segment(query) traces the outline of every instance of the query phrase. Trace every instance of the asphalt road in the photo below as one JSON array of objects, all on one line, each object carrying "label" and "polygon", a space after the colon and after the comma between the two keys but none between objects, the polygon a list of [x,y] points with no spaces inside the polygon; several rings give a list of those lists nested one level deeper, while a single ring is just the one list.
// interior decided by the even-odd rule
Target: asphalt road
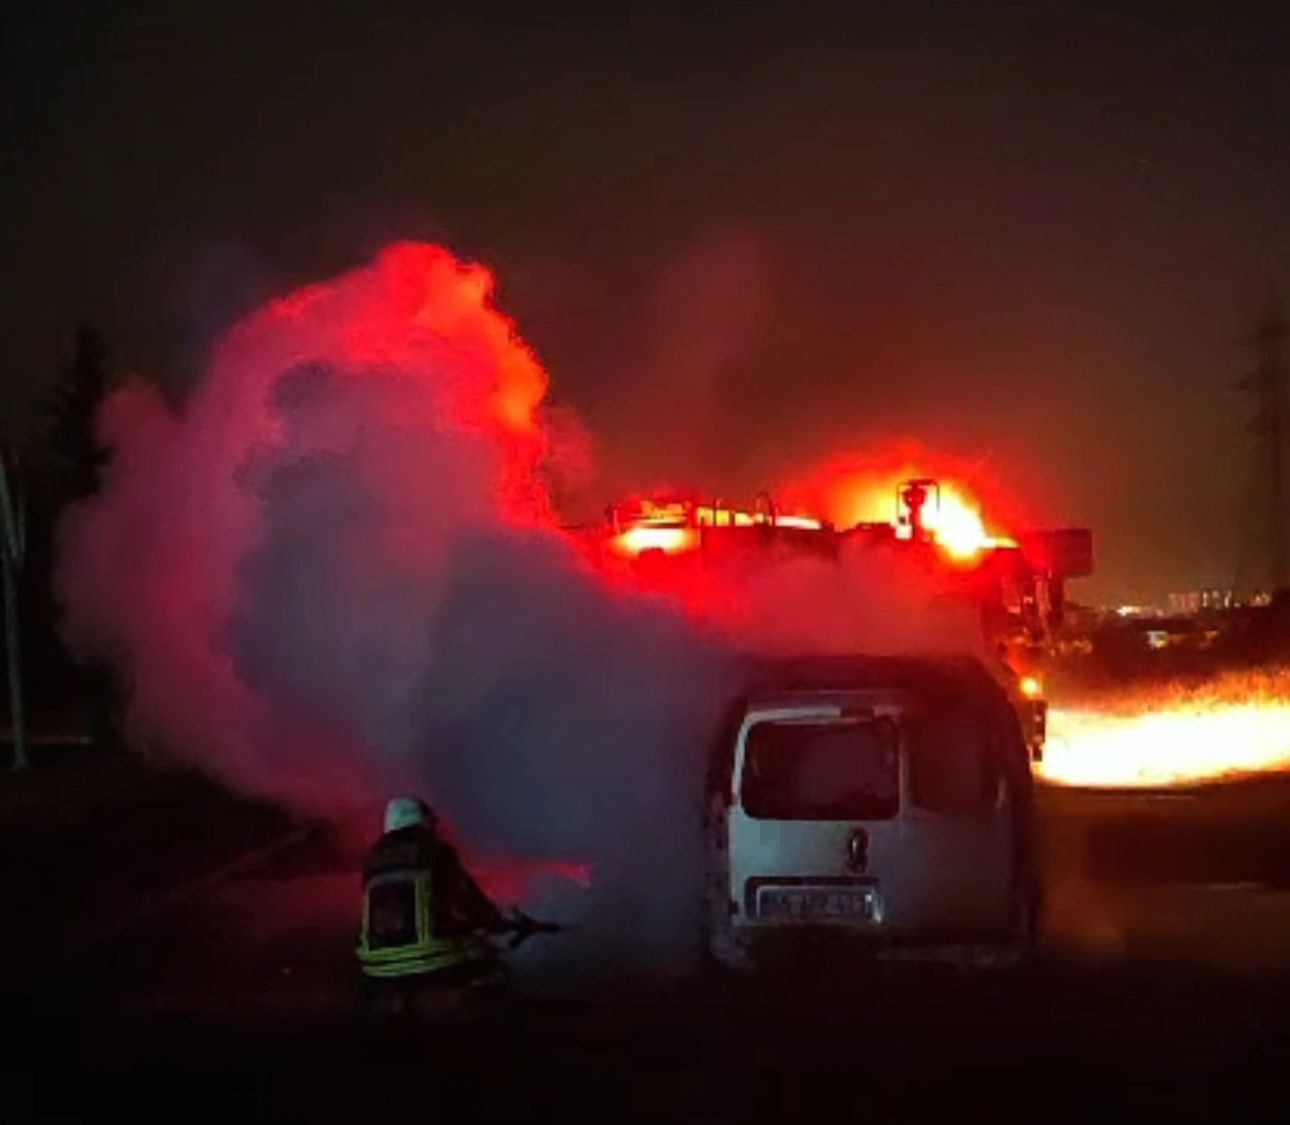
[{"label": "asphalt road", "polygon": [[352,951],[357,889],[353,850],[322,834],[310,836],[102,938],[5,1010],[11,1043],[0,1074],[16,1119],[87,1120],[126,1108],[135,1119],[211,1117],[259,1120],[375,1120],[414,1112],[470,1120],[772,1120],[829,1114],[884,1120],[979,1115],[1086,1121],[1095,1114],[1188,1120],[1285,1118],[1282,1089],[1290,1054],[1290,782],[1278,780],[1181,795],[1045,793],[1042,798],[1050,910],[1046,948],[1034,964],[1005,970],[965,971],[943,966],[883,966],[855,969],[809,965],[754,979],[699,974],[668,981],[623,982],[572,998],[516,998],[502,1006],[449,1010],[412,1025],[371,1026],[360,1018]]}]

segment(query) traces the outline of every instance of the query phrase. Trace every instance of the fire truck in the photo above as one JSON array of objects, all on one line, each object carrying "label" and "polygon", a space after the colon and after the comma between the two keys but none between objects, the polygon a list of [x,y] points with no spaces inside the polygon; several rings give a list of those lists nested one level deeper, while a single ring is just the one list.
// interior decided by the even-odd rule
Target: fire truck
[{"label": "fire truck", "polygon": [[941,484],[926,478],[903,481],[895,491],[892,520],[840,527],[813,515],[781,512],[770,494],[762,492],[748,509],[682,495],[638,497],[607,507],[603,524],[589,535],[594,551],[612,554],[618,562],[663,577],[690,568],[718,567],[729,562],[758,563],[804,555],[835,560],[852,548],[891,553],[934,577],[937,588],[965,601],[979,617],[986,664],[1013,702],[1026,743],[1034,760],[1041,760],[1046,734],[1047,704],[1043,690],[1045,664],[1062,623],[1067,580],[1091,573],[1093,562],[1092,532],[1086,528],[1035,530],[1012,537],[984,537],[970,544],[952,543],[938,532]]}]

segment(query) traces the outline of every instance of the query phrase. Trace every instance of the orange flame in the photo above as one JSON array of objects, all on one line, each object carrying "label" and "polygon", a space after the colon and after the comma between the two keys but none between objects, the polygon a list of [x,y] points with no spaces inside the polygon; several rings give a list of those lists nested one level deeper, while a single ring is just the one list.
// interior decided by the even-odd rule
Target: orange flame
[{"label": "orange flame", "polygon": [[[1014,541],[988,532],[980,506],[960,485],[941,480],[938,501],[930,500],[924,512],[924,525],[949,557],[958,561],[970,561],[990,547],[1011,545]],[[916,474],[903,474],[888,480],[854,479],[839,486],[831,500],[830,509],[840,527],[848,527],[859,523],[894,522],[896,515],[896,493],[900,482]]]},{"label": "orange flame", "polygon": [[1063,785],[1122,788],[1174,786],[1199,783],[1255,773],[1290,771],[1290,668],[1268,672],[1225,675],[1201,690],[1159,690],[1145,697],[1124,700],[1107,708],[1054,708],[1049,715],[1049,733],[1044,760],[1036,771],[1044,780]]},{"label": "orange flame", "polygon": [[[1025,526],[1029,519],[1010,492],[980,458],[967,458],[911,440],[887,441],[831,456],[780,486],[775,499],[793,510],[817,512],[841,530],[860,524],[896,524],[898,515],[896,494],[903,483],[921,478],[939,482],[939,496],[930,496],[923,512],[923,522],[949,560],[971,564],[990,548],[1016,544],[995,529],[999,520],[1010,526]],[[908,535],[908,526],[899,531]]]},{"label": "orange flame", "polygon": [[691,528],[642,525],[630,528],[617,536],[614,541],[615,549],[628,556],[636,556],[655,549],[669,555],[684,551],[697,545],[697,532]]},{"label": "orange flame", "polygon": [[1011,541],[989,534],[979,507],[954,485],[941,483],[939,507],[934,505],[926,512],[926,526],[941,547],[954,559],[965,561],[974,558],[987,548],[1003,545],[1010,545]]}]

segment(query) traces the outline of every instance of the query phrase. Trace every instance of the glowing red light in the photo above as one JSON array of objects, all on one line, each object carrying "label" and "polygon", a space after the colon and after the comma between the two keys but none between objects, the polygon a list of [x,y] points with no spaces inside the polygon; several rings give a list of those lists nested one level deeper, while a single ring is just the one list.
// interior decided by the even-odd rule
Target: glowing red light
[{"label": "glowing red light", "polygon": [[647,551],[656,550],[668,554],[676,554],[697,547],[698,535],[695,529],[684,527],[666,527],[644,525],[627,529],[614,539],[615,548],[621,553],[635,557]]}]

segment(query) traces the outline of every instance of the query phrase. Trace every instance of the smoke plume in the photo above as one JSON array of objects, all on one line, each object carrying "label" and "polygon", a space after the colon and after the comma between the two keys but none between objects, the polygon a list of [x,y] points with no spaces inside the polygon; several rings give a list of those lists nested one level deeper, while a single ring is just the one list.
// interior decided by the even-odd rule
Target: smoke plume
[{"label": "smoke plume", "polygon": [[434,247],[401,243],[364,268],[274,302],[235,326],[217,346],[203,382],[177,414],[141,381],[111,397],[101,423],[115,455],[104,493],[67,521],[60,583],[72,638],[84,649],[108,653],[129,681],[132,726],[238,786],[313,809],[339,810],[409,788],[429,795],[471,853],[583,862],[595,872],[591,932],[613,942],[620,956],[672,959],[691,934],[685,912],[697,898],[696,795],[703,757],[694,744],[715,659],[681,616],[654,600],[609,592],[552,523],[541,471],[554,455],[540,409],[546,374],[491,300],[489,274]]},{"label": "smoke plume", "polygon": [[724,699],[730,641],[780,650],[853,648],[866,634],[882,648],[910,647],[912,623],[925,619],[909,592],[877,609],[864,574],[809,562],[785,564],[759,576],[715,576],[702,607],[679,591],[634,588],[597,572],[554,521],[545,481],[570,425],[547,426],[544,370],[491,299],[490,274],[431,245],[392,244],[369,264],[266,305],[233,327],[215,347],[203,380],[177,412],[141,381],[110,397],[100,423],[114,454],[103,492],[67,519],[59,580],[72,641],[113,661],[129,688],[131,729],[242,788],[326,813],[368,803],[407,788],[427,795],[471,855],[586,864],[593,884],[576,908],[583,927],[565,950],[611,950],[618,965],[674,965],[693,943],[701,874],[699,811],[706,734]]}]

